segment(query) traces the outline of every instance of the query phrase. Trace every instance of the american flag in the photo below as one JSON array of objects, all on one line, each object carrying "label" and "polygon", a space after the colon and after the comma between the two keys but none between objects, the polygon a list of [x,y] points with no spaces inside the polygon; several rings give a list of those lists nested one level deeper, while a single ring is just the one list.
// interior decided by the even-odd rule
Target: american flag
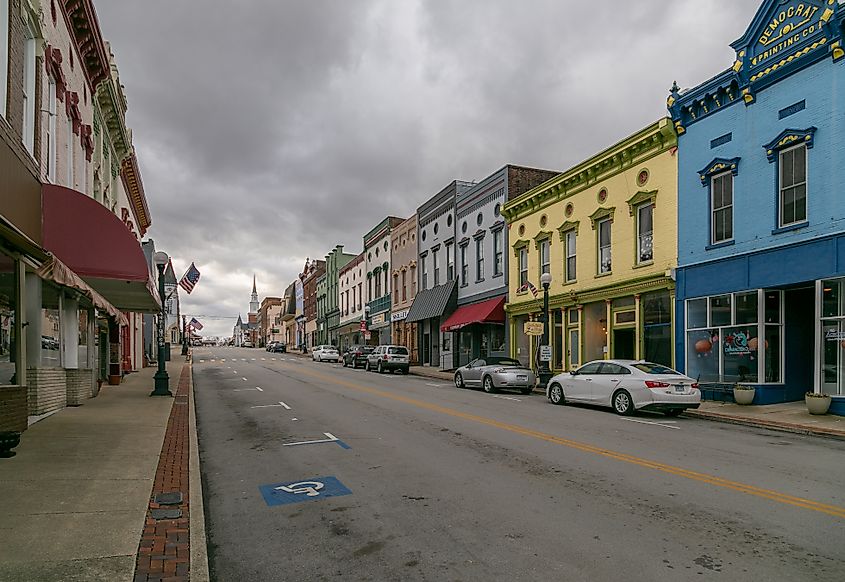
[{"label": "american flag", "polygon": [[531,291],[532,295],[536,298],[538,295],[538,290],[530,281],[526,281],[518,290],[518,292]]},{"label": "american flag", "polygon": [[202,330],[203,326],[196,318],[192,318],[190,322],[189,321],[189,326],[198,331]]},{"label": "american flag", "polygon": [[189,294],[191,293],[194,287],[200,278],[200,273],[192,261],[192,263],[188,270],[182,278],[178,284]]}]

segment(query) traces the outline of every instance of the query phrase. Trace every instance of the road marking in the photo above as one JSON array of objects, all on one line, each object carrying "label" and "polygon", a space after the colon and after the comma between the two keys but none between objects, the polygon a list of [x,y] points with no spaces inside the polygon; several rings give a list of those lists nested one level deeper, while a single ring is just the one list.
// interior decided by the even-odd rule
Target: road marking
[{"label": "road marking", "polygon": [[621,420],[643,424],[659,426],[670,429],[681,430],[680,427],[673,426],[669,426],[665,424],[662,424],[658,422],[652,422],[648,421],[629,418],[621,418]]},{"label": "road marking", "polygon": [[233,391],[237,392],[242,391],[252,391],[257,390],[256,388],[250,389],[246,389],[247,388],[243,389],[234,389]]},{"label": "road marking", "polygon": [[204,363],[205,361],[206,360],[202,359],[198,361],[201,363]]},{"label": "road marking", "polygon": [[266,504],[270,507],[340,496],[350,495],[352,492],[335,477],[327,476],[304,481],[263,485],[259,485],[259,490]]},{"label": "road marking", "polygon": [[731,490],[783,504],[810,510],[845,519],[845,507],[827,504],[695,471],[643,458],[542,432],[532,429],[464,412],[454,409],[350,382],[309,369],[305,367],[301,373],[332,383],[350,388],[357,391],[401,402],[427,410],[497,428],[507,431],[626,463]]},{"label": "road marking", "polygon": [[266,361],[266,358],[261,358],[261,361]]},{"label": "road marking", "polygon": [[442,387],[446,385],[442,384],[439,384],[429,383],[424,384],[427,386],[434,387]]},{"label": "road marking", "polygon": [[251,361],[256,361],[256,358],[251,358]]},{"label": "road marking", "polygon": [[263,392],[263,389],[259,388],[261,387],[256,387],[255,389],[261,392]]},{"label": "road marking", "polygon": [[245,361],[243,362],[248,361],[244,358],[242,358],[241,361]]},{"label": "road marking", "polygon": [[293,418],[290,420],[294,421],[298,421],[298,418]]},{"label": "road marking", "polygon": [[272,358],[272,361],[276,361],[276,358]]},{"label": "road marking", "polygon": [[285,403],[280,401],[279,404],[285,408],[285,409],[290,410],[291,410],[291,407],[286,404]]},{"label": "road marking", "polygon": [[494,398],[496,398],[508,400],[512,401],[521,402],[521,399],[506,396],[498,395],[493,395]]},{"label": "road marking", "polygon": [[330,433],[322,433],[329,438],[325,439],[315,440],[290,443],[283,443],[282,446],[294,446],[315,444],[332,443],[336,443],[340,446],[345,449],[350,449],[350,447],[342,441]]},{"label": "road marking", "polygon": [[246,377],[242,377],[243,382],[244,381],[247,381],[247,378]]},{"label": "road marking", "polygon": [[223,362],[224,362],[227,360],[224,358],[220,360]]}]

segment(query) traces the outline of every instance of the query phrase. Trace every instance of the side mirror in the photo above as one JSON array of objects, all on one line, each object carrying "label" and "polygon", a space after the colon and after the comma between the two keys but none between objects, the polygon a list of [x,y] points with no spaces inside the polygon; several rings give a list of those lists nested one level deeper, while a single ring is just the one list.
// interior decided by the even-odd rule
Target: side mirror
[{"label": "side mirror", "polygon": [[570,370],[569,374],[573,376],[577,375],[577,371],[575,370]]}]

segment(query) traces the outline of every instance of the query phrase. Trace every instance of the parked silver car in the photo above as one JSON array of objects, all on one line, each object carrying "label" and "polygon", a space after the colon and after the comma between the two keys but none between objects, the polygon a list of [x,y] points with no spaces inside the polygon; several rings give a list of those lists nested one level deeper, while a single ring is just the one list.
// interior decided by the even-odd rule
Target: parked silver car
[{"label": "parked silver car", "polygon": [[409,352],[405,346],[389,345],[382,345],[377,347],[370,353],[366,355],[365,369],[368,371],[377,371],[379,372],[399,370],[406,375],[409,373]]},{"label": "parked silver car", "polygon": [[320,362],[329,361],[336,363],[340,361],[340,356],[336,348],[330,345],[320,345],[312,348],[312,361]]},{"label": "parked silver car", "polygon": [[535,374],[528,368],[515,359],[502,357],[489,357],[474,360],[465,366],[458,368],[455,373],[454,378],[455,385],[459,388],[472,387],[482,387],[485,392],[491,393],[496,392],[500,389],[517,389],[526,395],[532,392],[536,382]]},{"label": "parked silver car", "polygon": [[658,411],[674,417],[689,408],[699,408],[702,395],[695,380],[665,366],[644,361],[618,360],[591,361],[577,370],[555,376],[549,381],[546,393],[549,400],[554,404],[563,404],[567,402],[575,402],[612,407],[617,414],[626,415],[638,410]]}]

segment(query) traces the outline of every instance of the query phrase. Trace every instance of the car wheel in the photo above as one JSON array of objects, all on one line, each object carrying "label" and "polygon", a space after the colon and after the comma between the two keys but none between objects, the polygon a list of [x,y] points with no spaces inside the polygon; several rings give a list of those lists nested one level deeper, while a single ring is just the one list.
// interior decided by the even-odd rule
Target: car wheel
[{"label": "car wheel", "polygon": [[561,385],[555,383],[550,386],[548,398],[551,403],[557,405],[561,405],[565,404],[565,398],[563,390]]},{"label": "car wheel", "polygon": [[454,382],[457,388],[465,388],[465,385],[463,381],[462,374],[458,372],[459,373],[456,373],[454,378]]},{"label": "car wheel", "polygon": [[677,409],[670,409],[665,411],[666,416],[674,417],[678,416],[684,412],[684,409],[680,408],[675,408]]},{"label": "car wheel", "polygon": [[351,365],[353,369],[357,369],[358,367],[357,361],[354,358],[351,363]]},{"label": "car wheel", "polygon": [[384,372],[383,367],[381,362],[379,362],[377,366],[377,371],[380,375],[381,374]]},{"label": "car wheel", "polygon": [[630,415],[634,410],[633,402],[630,394],[624,390],[620,390],[613,394],[612,402],[613,408],[616,413],[620,415]]},{"label": "car wheel", "polygon": [[495,393],[496,389],[490,376],[485,376],[483,383],[483,388],[486,393]]},{"label": "car wheel", "polygon": [[529,387],[528,387],[521,389],[521,394],[525,395],[529,395],[533,392],[533,388]]}]

